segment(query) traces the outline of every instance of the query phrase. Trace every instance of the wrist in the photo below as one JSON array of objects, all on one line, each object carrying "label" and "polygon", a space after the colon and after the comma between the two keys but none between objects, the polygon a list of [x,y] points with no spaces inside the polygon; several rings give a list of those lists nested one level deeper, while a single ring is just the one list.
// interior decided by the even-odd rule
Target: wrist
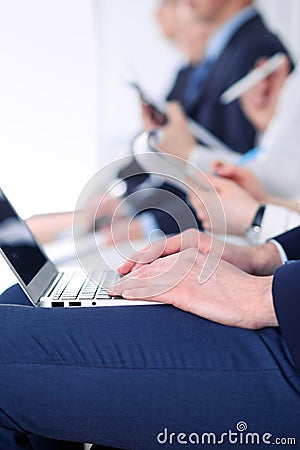
[{"label": "wrist", "polygon": [[196,141],[192,140],[185,146],[184,151],[184,156],[185,160],[186,160],[193,163],[193,159],[196,158],[197,154],[196,156],[195,149],[197,144]]},{"label": "wrist", "polygon": [[282,265],[281,257],[277,248],[271,241],[267,243],[262,245],[250,247],[250,255],[251,273],[255,275],[264,276],[270,275],[274,273],[277,268]]},{"label": "wrist", "polygon": [[274,196],[270,195],[266,195],[264,199],[264,203],[267,204],[277,204],[278,200],[278,198]]},{"label": "wrist", "polygon": [[286,207],[293,211],[297,212],[299,215],[300,211],[300,199],[294,199],[292,200],[285,200],[281,203]]},{"label": "wrist", "polygon": [[199,161],[199,147],[196,143],[193,147],[190,147],[189,155],[188,158],[188,162],[196,166],[197,168]]},{"label": "wrist", "polygon": [[253,289],[254,299],[253,321],[252,326],[253,329],[259,329],[267,327],[274,327],[278,326],[278,322],[277,317],[275,311],[272,292],[273,276],[263,277],[264,278],[257,277],[255,283],[255,288]]}]

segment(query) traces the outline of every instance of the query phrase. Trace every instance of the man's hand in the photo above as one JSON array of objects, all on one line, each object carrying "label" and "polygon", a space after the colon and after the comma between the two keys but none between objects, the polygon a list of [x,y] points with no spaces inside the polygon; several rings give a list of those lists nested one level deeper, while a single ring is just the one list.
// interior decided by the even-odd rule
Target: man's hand
[{"label": "man's hand", "polygon": [[[217,269],[205,283],[199,284],[199,277],[207,257],[194,248],[159,259],[134,271],[109,288],[109,294],[118,295],[128,299],[141,299],[157,301],[171,305],[188,312],[225,325],[251,329],[259,329],[265,327],[278,325],[274,309],[272,297],[272,277],[255,277],[246,273],[224,261],[220,262]],[[186,272],[187,267],[191,267],[190,271]],[[176,270],[173,269],[176,263]]]},{"label": "man's hand", "polygon": [[261,276],[266,276],[274,274],[275,270],[282,265],[281,257],[277,248],[272,242],[268,242],[268,243],[256,246],[239,246],[226,243],[222,257],[222,259],[232,264],[250,274]]},{"label": "man's hand", "polygon": [[216,173],[218,176],[229,179],[234,181],[241,187],[247,191],[256,200],[261,203],[269,203],[269,196],[260,182],[252,172],[248,169],[228,163],[220,161],[213,162],[213,164],[211,169],[212,173]]},{"label": "man's hand", "polygon": [[200,249],[205,253],[209,252],[211,245],[211,237],[200,232],[196,229],[188,229],[182,233],[156,242],[148,246],[135,254],[121,266],[118,268],[119,273],[124,275],[146,264],[148,264],[162,257],[175,254],[187,249],[193,248]]},{"label": "man's hand", "polygon": [[[195,249],[205,255],[211,251],[213,240],[212,236],[204,233],[196,229],[189,229],[180,234],[158,241],[136,253],[118,269],[119,273],[125,275],[166,256],[174,255],[189,249]],[[277,247],[270,242],[265,244],[257,246],[239,246],[226,243],[221,254],[222,259],[238,267],[249,274],[262,275],[271,275],[282,263]],[[223,247],[220,240],[220,244],[219,248]],[[215,243],[218,240],[214,238]]]},{"label": "man's hand", "polygon": [[[189,200],[194,208],[205,229],[217,233],[224,233],[224,213],[225,215],[227,232],[231,234],[243,235],[250,226],[258,208],[259,204],[250,194],[236,183],[228,179],[214,176],[208,176],[219,196],[219,201],[216,200],[216,194],[213,190],[207,191],[203,190],[196,184],[189,180],[189,185],[194,189],[189,191]],[[220,210],[219,202],[220,200],[224,210]],[[209,205],[209,211],[206,206],[206,205]],[[215,203],[217,207],[214,208]]]},{"label": "man's hand", "polygon": [[190,131],[189,132],[187,119],[179,103],[175,102],[169,102],[167,109],[168,122],[165,126],[161,127],[162,139],[159,144],[159,148],[163,151],[171,155],[179,157],[185,160],[187,160],[191,152],[197,143]]},{"label": "man's hand", "polygon": [[158,127],[158,125],[153,119],[153,112],[152,107],[148,104],[141,100],[140,104],[141,106],[141,111],[142,119],[144,130],[148,131],[152,131],[151,130]]},{"label": "man's hand", "polygon": [[[286,56],[279,68],[272,74],[263,80],[242,96],[241,103],[244,112],[255,128],[260,132],[264,132],[271,120],[276,109],[281,90],[289,73],[289,61]],[[266,60],[262,60],[258,61],[257,66],[262,66]]]}]

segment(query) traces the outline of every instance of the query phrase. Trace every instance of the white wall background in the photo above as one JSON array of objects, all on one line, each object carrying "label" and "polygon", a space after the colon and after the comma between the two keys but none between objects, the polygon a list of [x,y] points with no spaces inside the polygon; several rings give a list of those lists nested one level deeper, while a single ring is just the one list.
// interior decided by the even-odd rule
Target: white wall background
[{"label": "white wall background", "polygon": [[300,0],[256,0],[258,7],[262,11],[271,27],[279,33],[291,49],[296,59],[300,58]]},{"label": "white wall background", "polygon": [[116,156],[128,153],[128,147],[133,135],[140,129],[140,122],[139,105],[136,93],[128,85],[128,79],[133,78],[140,82],[146,93],[157,102],[161,101],[173,79],[173,75],[179,64],[180,57],[173,47],[161,37],[155,22],[155,10],[158,0],[117,0],[113,2],[109,0],[92,0],[95,24],[98,76],[98,135],[99,163],[110,161],[112,155],[105,151],[112,146]]},{"label": "white wall background", "polygon": [[[127,152],[129,139],[139,127],[138,105],[135,94],[127,87],[124,78],[125,68],[130,66],[147,91],[155,99],[161,99],[166,91],[173,71],[180,58],[159,36],[153,18],[156,0],[0,0],[0,182],[23,215],[27,216],[37,212],[68,209],[72,208],[83,185],[96,169],[117,156]],[[298,56],[300,48],[300,0],[257,0],[273,27],[281,31]]]},{"label": "white wall background", "polygon": [[94,32],[90,1],[84,0],[0,0],[0,175],[1,184],[6,190],[23,215],[28,216],[35,212],[69,209],[73,207],[83,183],[90,174],[94,166],[96,134],[96,89]]}]

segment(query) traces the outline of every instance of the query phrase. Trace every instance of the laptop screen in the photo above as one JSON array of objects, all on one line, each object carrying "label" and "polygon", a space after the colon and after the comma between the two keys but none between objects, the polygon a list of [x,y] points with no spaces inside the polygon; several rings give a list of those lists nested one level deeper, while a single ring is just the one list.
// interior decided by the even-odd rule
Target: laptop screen
[{"label": "laptop screen", "polygon": [[37,244],[36,240],[32,235],[24,221],[19,217],[0,188],[0,245],[1,249],[26,286],[30,283],[47,261],[45,256]]}]

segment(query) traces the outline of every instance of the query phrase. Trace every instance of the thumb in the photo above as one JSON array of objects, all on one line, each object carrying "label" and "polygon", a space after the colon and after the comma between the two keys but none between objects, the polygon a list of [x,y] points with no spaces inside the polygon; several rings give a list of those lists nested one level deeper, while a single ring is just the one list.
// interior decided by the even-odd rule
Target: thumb
[{"label": "thumb", "polygon": [[178,122],[176,123],[182,122],[186,122],[186,117],[183,109],[180,103],[176,101],[172,101],[167,104],[167,106],[166,111],[168,116],[172,122]]},{"label": "thumb", "polygon": [[236,171],[236,166],[232,164],[227,163],[220,161],[216,161],[212,166],[212,172],[224,177],[230,178],[234,176]]}]

